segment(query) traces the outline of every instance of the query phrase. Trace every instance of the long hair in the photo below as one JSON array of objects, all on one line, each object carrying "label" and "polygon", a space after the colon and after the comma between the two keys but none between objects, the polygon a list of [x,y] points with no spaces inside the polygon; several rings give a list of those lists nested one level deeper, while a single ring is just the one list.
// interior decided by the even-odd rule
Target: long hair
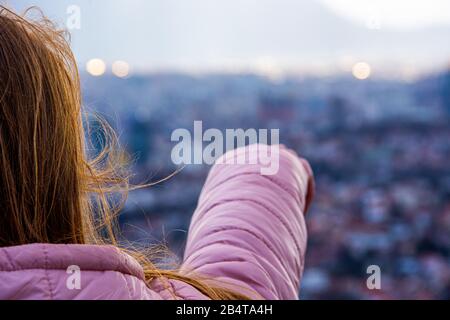
[{"label": "long hair", "polygon": [[[41,14],[38,19],[26,18],[26,14],[21,16],[0,5],[0,206],[2,210],[0,217],[0,247],[14,246],[33,243],[114,245],[120,247],[116,238],[118,229],[116,219],[130,189],[128,173],[124,165],[127,158],[118,146],[116,136],[107,124],[103,123],[104,148],[91,159],[88,155],[88,144],[83,123],[82,101],[78,69],[65,32],[59,29]],[[178,272],[159,269],[152,263],[152,257],[139,250],[123,248],[123,250],[135,257],[143,267],[147,283],[155,279],[177,279],[187,282],[212,299],[246,299],[245,295],[216,286],[207,285],[201,278],[187,277]],[[117,201],[117,195],[121,196],[121,201]]]}]

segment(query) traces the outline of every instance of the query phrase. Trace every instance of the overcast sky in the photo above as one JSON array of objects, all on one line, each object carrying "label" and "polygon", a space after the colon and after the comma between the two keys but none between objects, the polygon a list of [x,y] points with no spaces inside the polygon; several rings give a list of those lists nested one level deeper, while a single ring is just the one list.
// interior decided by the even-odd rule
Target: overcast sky
[{"label": "overcast sky", "polygon": [[214,70],[219,69],[261,68],[271,70],[307,70],[315,72],[325,72],[343,69],[359,61],[366,61],[383,72],[396,71],[406,72],[425,71],[442,68],[450,63],[450,1],[445,0],[230,0],[0,0],[19,10],[31,5],[36,5],[42,8],[45,14],[65,25],[68,16],[67,9],[70,5],[78,5],[81,13],[81,30],[72,30],[73,48],[81,66],[93,58],[100,58],[110,63],[116,60],[126,60],[135,71],[162,69]]}]

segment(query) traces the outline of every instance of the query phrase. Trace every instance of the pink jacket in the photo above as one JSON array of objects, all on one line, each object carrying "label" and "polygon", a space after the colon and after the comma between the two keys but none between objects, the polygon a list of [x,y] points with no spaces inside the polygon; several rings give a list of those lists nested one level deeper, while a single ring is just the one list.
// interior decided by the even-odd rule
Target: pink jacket
[{"label": "pink jacket", "polygon": [[[312,172],[307,162],[298,158],[293,152],[281,147],[279,154],[279,172],[271,176],[260,175],[260,165],[216,165],[212,168],[201,195],[198,207],[192,218],[184,260],[180,271],[187,275],[204,275],[217,280],[224,285],[256,298],[273,299],[297,299],[301,275],[303,271],[307,237],[304,215],[310,203],[313,192]],[[143,270],[135,260],[115,247],[105,246],[32,244],[23,246],[0,248],[0,299],[162,299],[208,299],[189,284],[174,280],[156,280],[147,286],[143,280]],[[256,145],[224,155],[227,157],[241,157],[246,153],[255,154],[259,151]],[[80,287],[73,286],[73,274],[68,272],[68,266],[77,266],[79,270]]]}]

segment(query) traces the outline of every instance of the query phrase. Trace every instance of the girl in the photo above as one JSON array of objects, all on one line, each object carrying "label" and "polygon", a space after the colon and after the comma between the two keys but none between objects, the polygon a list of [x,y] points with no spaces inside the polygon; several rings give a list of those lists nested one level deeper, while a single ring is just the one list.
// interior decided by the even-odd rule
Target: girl
[{"label": "girl", "polygon": [[[88,158],[83,125],[79,77],[74,57],[63,33],[45,18],[33,21],[17,15],[5,8],[0,8],[0,299],[298,299],[300,277],[303,271],[306,246],[306,231],[304,217],[312,198],[313,188],[312,172],[307,162],[298,158],[293,152],[279,147],[279,172],[273,176],[261,176],[259,165],[217,165],[212,168],[192,219],[183,264],[176,270],[159,270],[151,261],[153,257],[145,252],[120,247],[116,239],[115,217],[120,209],[111,198],[130,189],[127,176],[122,168],[123,156],[117,150],[113,133],[106,148],[93,159]],[[255,145],[228,153],[225,157],[237,158],[261,152]]]}]

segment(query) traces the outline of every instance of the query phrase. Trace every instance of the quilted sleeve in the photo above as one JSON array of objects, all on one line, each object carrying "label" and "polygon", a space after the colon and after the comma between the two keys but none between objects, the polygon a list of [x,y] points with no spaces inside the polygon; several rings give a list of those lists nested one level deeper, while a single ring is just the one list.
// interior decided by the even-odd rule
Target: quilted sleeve
[{"label": "quilted sleeve", "polygon": [[271,157],[278,162],[278,171],[271,175],[262,174],[262,164],[229,164],[239,162],[244,156],[246,161],[267,151],[262,149],[261,145],[253,145],[226,153],[219,161],[226,164],[216,164],[211,170],[200,197],[198,205],[191,222],[182,270],[212,278],[236,290],[253,298],[274,299],[297,299],[304,261],[307,239],[307,233],[304,216],[312,199],[314,186],[312,170],[306,161],[297,157],[295,153],[282,146],[270,147]]}]

